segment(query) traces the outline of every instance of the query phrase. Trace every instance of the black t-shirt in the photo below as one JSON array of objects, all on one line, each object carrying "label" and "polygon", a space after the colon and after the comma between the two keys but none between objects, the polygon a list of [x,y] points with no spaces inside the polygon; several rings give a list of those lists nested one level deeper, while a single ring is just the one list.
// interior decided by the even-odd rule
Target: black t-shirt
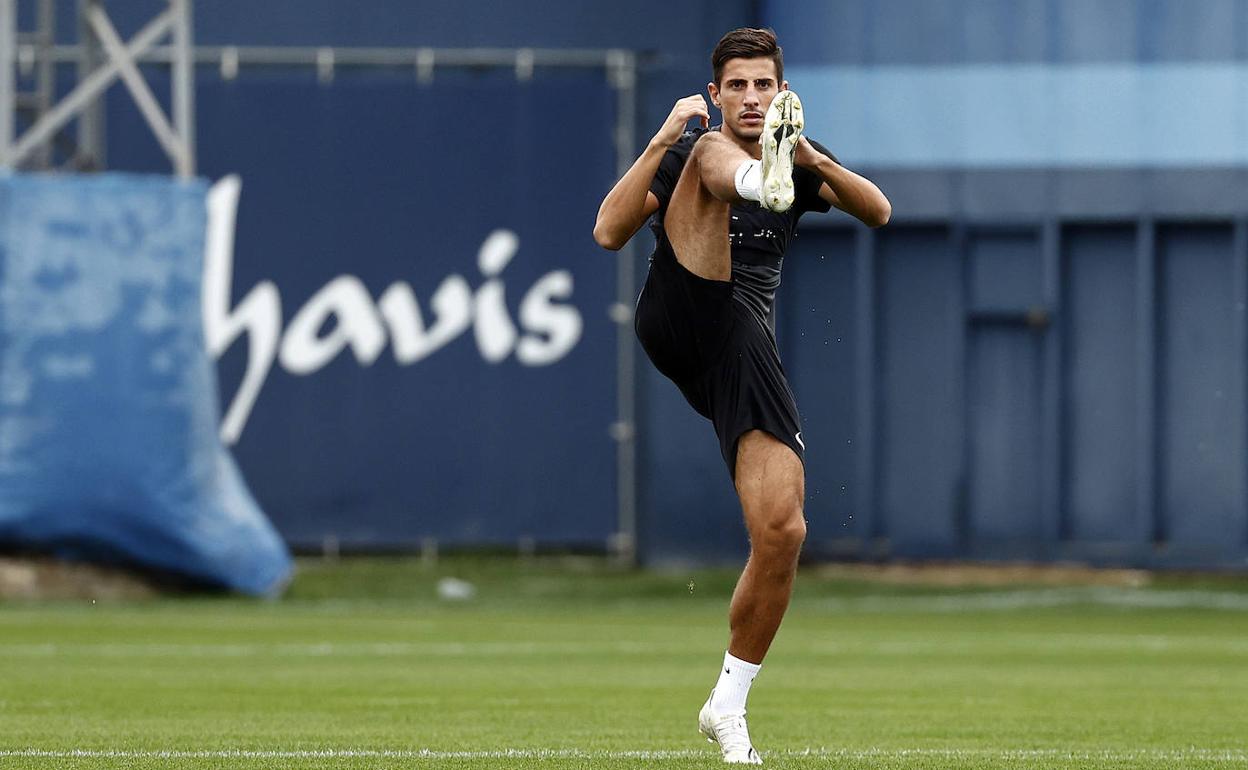
[{"label": "black t-shirt", "polygon": [[[752,202],[731,206],[729,229],[733,281],[735,285],[734,298],[744,303],[761,321],[774,330],[773,312],[775,292],[779,286],[783,257],[795,233],[799,217],[807,211],[827,212],[831,205],[818,195],[823,180],[811,170],[795,166],[793,174],[795,193],[794,206],[782,213],[771,212]],[[649,190],[658,198],[660,206],[651,219],[650,225],[656,239],[656,248],[652,260],[659,255],[676,258],[662,225],[671,195],[696,141],[708,129],[698,128],[687,132],[665,153]],[[819,143],[809,140],[815,149],[839,163],[833,154]]]}]

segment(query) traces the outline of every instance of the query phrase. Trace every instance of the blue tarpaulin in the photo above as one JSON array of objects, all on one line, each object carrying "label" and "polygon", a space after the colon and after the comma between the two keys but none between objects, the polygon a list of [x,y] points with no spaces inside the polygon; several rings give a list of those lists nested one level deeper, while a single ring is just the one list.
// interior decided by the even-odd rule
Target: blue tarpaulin
[{"label": "blue tarpaulin", "polygon": [[17,175],[0,178],[0,544],[79,557],[123,561],[254,594],[280,591],[291,571],[290,553],[249,492],[235,464],[218,437],[219,411],[215,372],[204,346],[200,300],[206,219],[204,183],[111,174],[91,177]]}]

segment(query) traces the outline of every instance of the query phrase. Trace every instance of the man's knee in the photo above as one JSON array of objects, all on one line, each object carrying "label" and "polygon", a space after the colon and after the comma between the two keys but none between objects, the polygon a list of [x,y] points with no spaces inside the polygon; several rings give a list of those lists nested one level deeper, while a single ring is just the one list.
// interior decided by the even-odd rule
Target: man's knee
[{"label": "man's knee", "polygon": [[[708,132],[701,135],[694,144],[673,194],[667,213],[670,218],[680,218],[682,214],[691,214],[694,221],[705,220],[709,208],[717,212],[721,209],[726,224],[727,216],[727,207],[721,197],[723,184],[717,184],[714,169],[720,165],[727,149],[722,143],[732,143],[717,132]],[[713,225],[716,232],[720,230],[718,221]]]},{"label": "man's knee", "polygon": [[750,431],[742,437],[738,445],[737,486],[753,548],[756,552],[774,554],[783,559],[795,557],[807,536],[804,514],[804,477],[801,462],[791,448],[764,431]]},{"label": "man's knee", "polygon": [[807,534],[807,528],[801,505],[777,503],[765,512],[759,525],[753,528],[751,535],[752,544],[756,550],[764,550],[782,555],[787,558],[796,556],[803,544]]},{"label": "man's knee", "polygon": [[713,153],[717,151],[721,148],[735,148],[736,146],[725,136],[721,132],[715,131],[708,131],[701,134],[695,142],[689,157],[700,156],[709,153]]},{"label": "man's knee", "polygon": [[710,131],[701,135],[695,143],[688,160],[687,167],[693,170],[705,191],[721,202],[732,203],[741,202],[735,186],[735,173],[740,164],[751,159],[748,154],[720,132]]},{"label": "man's knee", "polygon": [[754,550],[776,553],[783,556],[794,555],[799,551],[806,537],[807,531],[802,505],[793,492],[789,491],[775,497],[761,500],[743,501],[746,511],[747,527]]}]

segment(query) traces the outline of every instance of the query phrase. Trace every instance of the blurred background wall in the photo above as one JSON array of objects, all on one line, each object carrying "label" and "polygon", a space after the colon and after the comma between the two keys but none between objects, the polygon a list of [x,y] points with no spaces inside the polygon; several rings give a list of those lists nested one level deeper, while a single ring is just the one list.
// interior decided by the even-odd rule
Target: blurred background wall
[{"label": "blurred background wall", "polygon": [[[836,213],[805,218],[779,300],[781,347],[805,422],[810,555],[841,558],[934,557],[1069,559],[1136,565],[1241,566],[1248,551],[1248,326],[1248,0],[872,0],[597,4],[566,1],[485,3],[200,0],[196,7],[197,46],[620,49],[638,53],[634,149],[640,149],[678,97],[705,90],[710,49],[724,31],[744,24],[774,26],[786,51],[786,77],[809,106],[808,132],[879,183],[894,203],[894,223],[873,232]],[[417,548],[421,542],[607,547],[621,526],[617,446],[632,433],[616,424],[616,262],[589,237],[596,207],[619,173],[614,128],[622,104],[605,68],[455,68],[337,68],[199,65],[199,171],[212,179],[241,175],[231,302],[270,280],[280,294],[284,335],[310,300],[341,276],[353,276],[376,303],[396,280],[408,283],[430,323],[433,297],[457,274],[473,296],[500,275],[516,337],[492,360],[477,317],[440,351],[397,360],[393,325],[380,355],[342,340],[339,355],[314,367],[274,364],[232,448],[258,499],[293,547]],[[639,557],[649,563],[738,558],[746,549],[737,503],[709,427],[640,356],[636,364],[636,532]],[[562,271],[575,287],[544,304],[575,307],[581,326],[577,342],[557,360],[534,366],[519,359],[526,291]],[[107,167],[120,170],[168,172],[129,101],[114,88],[107,112]],[[219,360],[223,410],[240,389],[251,349],[241,333]],[[161,2],[108,3],[121,32],[130,34]],[[343,318],[308,311],[306,337],[332,339]],[[638,285],[652,241],[643,231],[632,254]],[[77,26],[68,3],[58,26],[69,39]],[[536,322],[534,344],[551,343],[550,329]]]},{"label": "blurred background wall", "polygon": [[794,87],[833,97],[815,102],[809,118],[850,163],[866,168],[894,200],[894,224],[874,234],[827,218],[790,259],[785,342],[804,417],[833,455],[811,469],[810,517],[829,552],[1005,556],[1141,563],[1241,564],[1248,530],[1245,472],[1245,262],[1248,258],[1248,2],[1034,1],[884,2],[769,3],[764,14],[785,42]]}]

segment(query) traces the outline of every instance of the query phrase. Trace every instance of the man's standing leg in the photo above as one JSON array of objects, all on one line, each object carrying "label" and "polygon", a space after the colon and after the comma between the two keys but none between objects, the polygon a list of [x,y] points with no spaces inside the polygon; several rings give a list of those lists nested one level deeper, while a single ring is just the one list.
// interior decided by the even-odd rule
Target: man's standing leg
[{"label": "man's standing leg", "polygon": [[744,719],[748,692],[780,625],[789,604],[800,550],[806,534],[804,514],[804,468],[792,449],[764,431],[752,430],[742,436],[737,446],[736,485],[750,539],[750,556],[735,589],[730,607],[730,642],[718,680],[699,718],[701,730],[720,744],[726,762],[761,763],[750,741]]},{"label": "man's standing leg", "polygon": [[804,514],[804,470],[801,462],[791,448],[765,432],[756,430],[745,433],[738,446],[736,486],[742,505],[752,551],[734,593],[730,610],[731,643],[728,651],[738,658],[755,664],[760,663],[768,650],[788,606],[799,555],[806,533]]}]

